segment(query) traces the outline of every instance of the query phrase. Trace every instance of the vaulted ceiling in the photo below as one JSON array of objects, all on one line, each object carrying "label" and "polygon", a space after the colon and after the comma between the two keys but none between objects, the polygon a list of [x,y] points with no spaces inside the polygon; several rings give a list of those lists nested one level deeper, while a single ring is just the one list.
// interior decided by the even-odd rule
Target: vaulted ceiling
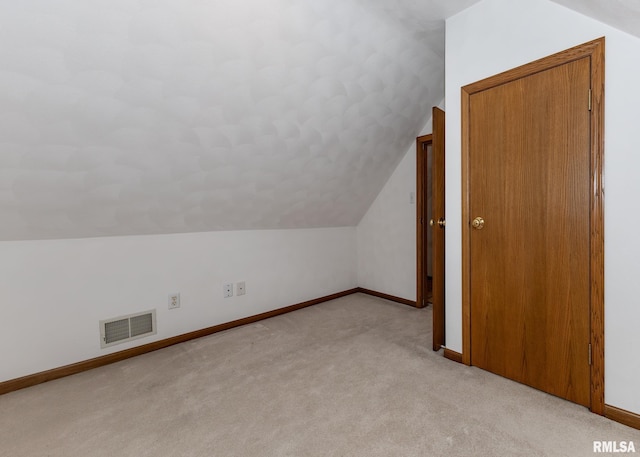
[{"label": "vaulted ceiling", "polygon": [[[357,224],[444,94],[444,19],[479,0],[59,0],[0,1],[0,240],[38,239],[223,230],[344,226]],[[628,28],[640,22],[637,0],[609,0],[605,5],[617,5],[608,14]],[[586,14],[603,15],[599,0],[556,0]]]},{"label": "vaulted ceiling", "polygon": [[563,5],[585,15],[612,26],[633,35],[640,37],[640,0],[551,0],[557,3]]}]

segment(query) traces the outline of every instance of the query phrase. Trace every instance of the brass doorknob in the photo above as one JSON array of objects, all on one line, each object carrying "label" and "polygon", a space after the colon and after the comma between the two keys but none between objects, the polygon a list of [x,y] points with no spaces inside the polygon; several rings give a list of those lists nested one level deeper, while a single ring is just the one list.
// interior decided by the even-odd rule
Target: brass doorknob
[{"label": "brass doorknob", "polygon": [[444,228],[446,224],[446,221],[442,218],[440,218],[437,222],[438,226],[442,228]]},{"label": "brass doorknob", "polygon": [[484,220],[482,217],[476,217],[472,222],[472,224],[471,224],[474,229],[481,230],[484,226],[485,221]]},{"label": "brass doorknob", "polygon": [[432,228],[434,225],[434,220],[432,219],[430,219],[429,224]]}]

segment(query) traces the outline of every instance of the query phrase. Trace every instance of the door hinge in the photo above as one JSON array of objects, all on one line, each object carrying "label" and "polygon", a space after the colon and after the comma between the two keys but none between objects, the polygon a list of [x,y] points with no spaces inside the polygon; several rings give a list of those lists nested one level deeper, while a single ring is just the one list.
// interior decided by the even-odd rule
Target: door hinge
[{"label": "door hinge", "polygon": [[591,111],[592,109],[592,91],[593,90],[589,89],[588,100],[588,110]]},{"label": "door hinge", "polygon": [[589,343],[588,348],[588,360],[590,366],[592,363],[592,347],[591,343]]}]

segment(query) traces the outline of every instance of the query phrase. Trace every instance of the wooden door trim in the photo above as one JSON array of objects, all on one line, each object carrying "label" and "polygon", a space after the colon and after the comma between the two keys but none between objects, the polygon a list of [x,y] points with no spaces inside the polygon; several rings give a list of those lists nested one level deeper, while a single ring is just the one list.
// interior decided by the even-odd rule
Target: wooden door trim
[{"label": "wooden door trim", "polygon": [[590,254],[591,296],[590,311],[591,333],[590,338],[592,353],[591,376],[591,411],[601,415],[605,413],[604,392],[604,229],[603,172],[604,142],[604,55],[605,41],[603,37],[471,84],[461,88],[462,209],[462,362],[471,365],[471,320],[470,259],[469,166],[470,128],[469,111],[471,95],[567,63],[587,57],[591,59],[591,179],[590,233],[591,237]]},{"label": "wooden door trim", "polygon": [[416,219],[417,253],[417,282],[416,307],[422,308],[426,305],[424,273],[426,269],[425,261],[426,253],[426,247],[423,242],[426,229],[426,222],[425,218],[426,208],[426,202],[423,197],[426,183],[426,177],[424,172],[426,157],[424,150],[425,145],[432,144],[432,134],[416,137]]}]

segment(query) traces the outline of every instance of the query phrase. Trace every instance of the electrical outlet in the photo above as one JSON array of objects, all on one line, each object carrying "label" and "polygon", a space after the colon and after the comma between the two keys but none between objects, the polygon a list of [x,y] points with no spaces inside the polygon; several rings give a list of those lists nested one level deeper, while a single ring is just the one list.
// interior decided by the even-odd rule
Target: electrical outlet
[{"label": "electrical outlet", "polygon": [[223,294],[224,298],[228,298],[233,296],[233,285],[232,283],[228,283],[223,285]]},{"label": "electrical outlet", "polygon": [[168,309],[171,309],[180,308],[180,295],[179,293],[175,293],[173,294],[169,294],[168,299]]},{"label": "electrical outlet", "polygon": [[236,295],[238,295],[238,296],[246,294],[246,286],[244,281],[240,282],[239,281],[236,285]]}]

